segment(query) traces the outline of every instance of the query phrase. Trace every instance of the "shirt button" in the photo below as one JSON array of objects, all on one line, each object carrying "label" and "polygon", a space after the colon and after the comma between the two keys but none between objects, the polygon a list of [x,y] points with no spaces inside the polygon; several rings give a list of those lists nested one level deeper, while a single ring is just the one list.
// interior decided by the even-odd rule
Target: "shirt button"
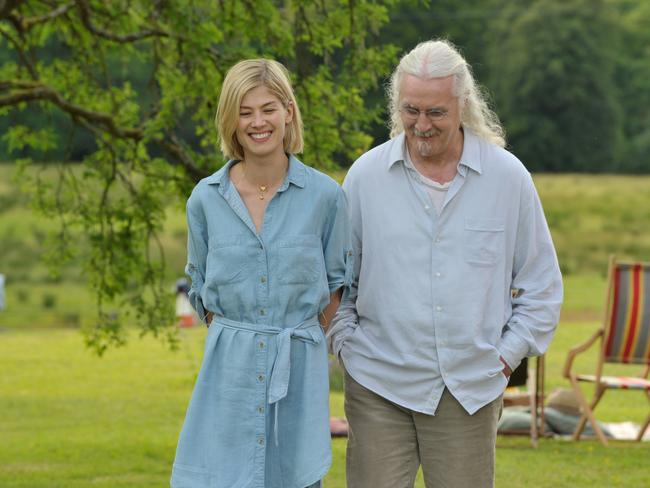
[{"label": "shirt button", "polygon": [[441,241],[442,240],[438,237],[435,238],[435,243],[440,243]]},{"label": "shirt button", "polygon": [[427,205],[424,206],[425,210],[429,210],[430,207]]},{"label": "shirt button", "polygon": [[265,347],[265,343],[264,342],[260,342],[259,344],[259,348],[262,349],[266,348]]},{"label": "shirt button", "polygon": [[436,277],[440,277],[441,275],[441,273],[440,272],[436,272],[435,275]]},{"label": "shirt button", "polygon": [[260,280],[262,284],[263,283],[266,283],[267,280],[265,276],[262,276]]},{"label": "shirt button", "polygon": [[266,313],[264,309],[261,309],[260,311],[260,315],[264,316]]},{"label": "shirt button", "polygon": [[442,307],[438,305],[437,307],[436,305],[436,311],[440,312],[441,310],[442,312]]},{"label": "shirt button", "polygon": [[258,439],[258,444],[261,446],[263,446],[265,441],[263,440],[265,439],[262,438]]},{"label": "shirt button", "polygon": [[257,378],[259,382],[263,382],[265,378],[265,376],[263,375],[259,375]]},{"label": "shirt button", "polygon": [[257,410],[259,414],[263,414],[264,412],[264,408],[263,406],[259,406]]}]

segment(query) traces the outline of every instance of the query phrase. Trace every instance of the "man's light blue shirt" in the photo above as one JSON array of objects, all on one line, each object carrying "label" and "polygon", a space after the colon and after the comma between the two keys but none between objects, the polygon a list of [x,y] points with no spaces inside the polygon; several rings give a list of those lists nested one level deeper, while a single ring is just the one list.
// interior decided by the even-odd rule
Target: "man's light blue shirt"
[{"label": "man's light blue shirt", "polygon": [[500,355],[513,370],[524,357],[545,353],[558,322],[562,295],[562,282],[556,254],[539,199],[528,170],[511,153],[464,130],[464,146],[456,174],[449,187],[439,216],[413,173],[404,163],[405,139],[404,133],[364,154],[352,166],[344,182],[351,220],[355,270],[352,291],[346,294],[328,334],[332,351],[341,358],[347,371],[357,382],[392,402],[418,412],[434,414],[445,386],[470,414],[502,395],[507,383]]}]

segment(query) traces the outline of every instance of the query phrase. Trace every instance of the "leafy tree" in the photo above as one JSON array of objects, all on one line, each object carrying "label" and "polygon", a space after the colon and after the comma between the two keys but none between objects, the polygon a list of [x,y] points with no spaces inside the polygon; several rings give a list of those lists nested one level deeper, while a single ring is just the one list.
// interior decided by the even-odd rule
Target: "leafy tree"
[{"label": "leafy tree", "polygon": [[622,130],[617,86],[613,82],[620,28],[615,21],[617,14],[604,0],[539,0],[506,2],[499,0],[501,8],[501,19],[491,25],[489,48],[490,85],[494,92],[497,110],[507,129],[508,140],[514,151],[532,169],[550,171],[597,171],[616,169],[612,163],[618,162]]},{"label": "leafy tree", "polygon": [[[125,341],[124,314],[112,314],[111,309],[133,310],[143,333],[163,334],[173,341],[171,301],[166,289],[164,250],[158,238],[168,201],[186,197],[194,183],[223,165],[212,123],[221,82],[228,68],[243,57],[270,56],[284,63],[294,75],[295,88],[305,116],[306,138],[305,161],[323,169],[347,163],[366,150],[371,140],[365,130],[377,117],[380,107],[367,105],[362,98],[393,67],[396,50],[389,46],[367,46],[366,37],[387,21],[387,9],[394,1],[338,0],[116,0],[109,2],[98,0],[0,0],[0,117],[12,117],[29,108],[43,115],[44,120],[54,121],[63,116],[91,137],[94,145],[83,159],[83,171],[62,167],[58,182],[35,179],[33,199],[39,209],[60,222],[59,231],[51,239],[50,261],[60,263],[79,255],[84,261],[88,279],[97,296],[98,321],[87,335],[87,342],[100,353]],[[67,144],[49,123],[32,126],[13,123],[1,138],[10,150],[56,151]]]}]

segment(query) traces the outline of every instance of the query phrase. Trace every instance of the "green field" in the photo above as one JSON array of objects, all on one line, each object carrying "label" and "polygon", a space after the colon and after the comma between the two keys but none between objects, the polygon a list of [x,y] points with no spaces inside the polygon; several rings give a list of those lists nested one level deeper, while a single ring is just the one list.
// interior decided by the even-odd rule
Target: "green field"
[{"label": "green field", "polygon": [[[111,351],[100,359],[84,348],[80,335],[74,330],[57,329],[41,330],[28,329],[5,332],[0,337],[0,412],[0,485],[4,488],[161,487],[167,484],[177,438],[200,361],[204,329],[183,331],[180,350],[171,352],[153,339],[132,340],[127,347]],[[575,444],[564,440],[541,439],[538,449],[533,449],[528,438],[499,437],[497,453],[497,486],[641,487],[646,481],[650,445],[615,441],[608,449],[592,441]],[[599,417],[605,420],[641,420],[647,409],[639,393],[610,392],[605,398]],[[567,345],[588,333],[594,327],[578,323],[562,324],[548,357],[548,387],[565,384],[558,375]],[[344,488],[344,440],[338,439],[334,441],[334,464],[328,476],[326,487]],[[342,393],[334,392],[331,397],[332,415],[342,415]]]},{"label": "green field", "polygon": [[[11,167],[0,165],[0,273],[7,275],[7,308],[0,317],[0,487],[140,487],[167,486],[175,445],[202,354],[203,329],[182,330],[178,350],[172,351],[151,336],[140,340],[134,331],[126,347],[110,351],[100,359],[85,348],[79,327],[92,320],[94,299],[84,286],[83,263],[71,262],[55,277],[38,260],[46,250],[45,236],[56,224],[34,215],[10,178]],[[546,390],[568,386],[560,372],[568,349],[593,333],[601,313],[607,257],[612,251],[623,257],[650,259],[650,177],[540,175],[535,177],[546,211],[565,276],[566,300],[559,329],[547,356]],[[497,486],[647,487],[650,443],[615,442],[607,449],[592,441],[576,443],[544,438],[534,450],[527,438],[499,437],[497,455]],[[596,416],[605,422],[641,421],[648,413],[648,404],[638,392],[607,392]],[[171,206],[164,239],[170,265],[169,283],[182,274],[185,235],[181,201]],[[334,464],[326,480],[327,488],[344,488],[344,440],[334,440]],[[342,416],[342,394],[335,390],[331,396],[332,415]],[[594,354],[581,358],[579,365],[588,368],[594,361]]]}]

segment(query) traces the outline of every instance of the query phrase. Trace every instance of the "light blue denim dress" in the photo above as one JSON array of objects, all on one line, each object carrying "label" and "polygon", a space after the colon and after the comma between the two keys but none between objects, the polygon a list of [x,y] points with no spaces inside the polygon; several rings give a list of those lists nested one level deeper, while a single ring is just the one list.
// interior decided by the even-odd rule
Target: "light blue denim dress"
[{"label": "light blue denim dress", "polygon": [[352,269],[348,220],[344,194],[336,182],[290,155],[288,172],[283,184],[267,206],[261,233],[257,233],[249,213],[229,177],[232,161],[196,186],[187,203],[189,234],[187,271],[192,281],[190,300],[201,317],[208,310],[216,313],[208,330],[203,361],[179,440],[171,480],[172,488],[304,488],[322,479],[331,464],[331,445],[329,427],[327,346],[316,315],[328,304],[331,292],[350,285]]}]

